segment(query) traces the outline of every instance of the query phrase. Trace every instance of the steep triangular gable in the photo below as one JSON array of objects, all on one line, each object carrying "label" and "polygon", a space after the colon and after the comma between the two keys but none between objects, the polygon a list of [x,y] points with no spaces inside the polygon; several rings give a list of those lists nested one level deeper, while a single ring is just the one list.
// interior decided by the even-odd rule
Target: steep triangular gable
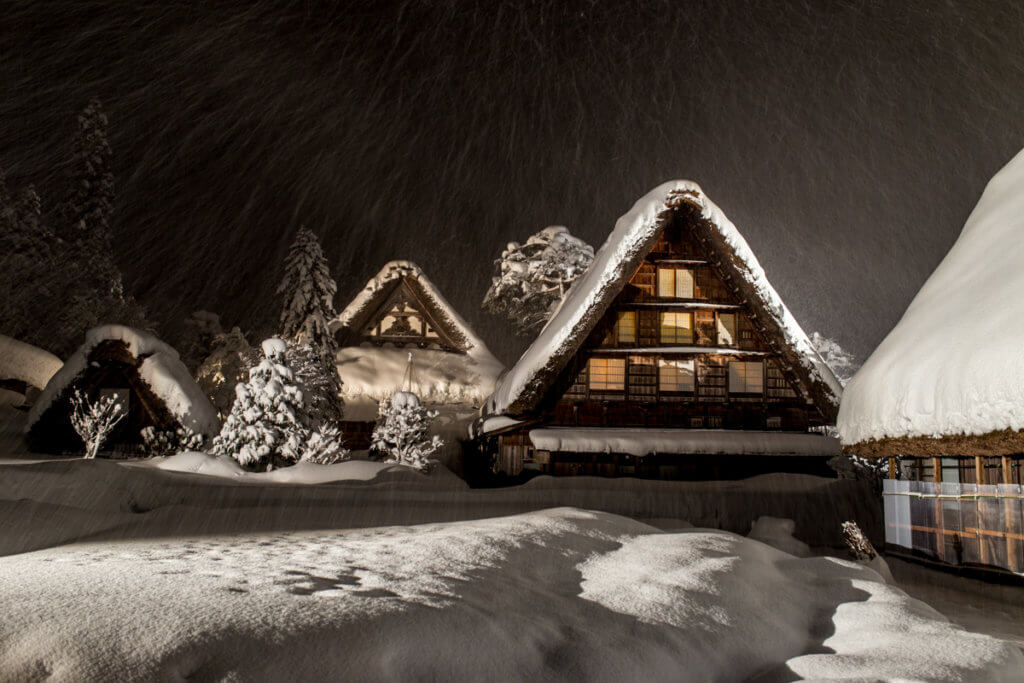
[{"label": "steep triangular gable", "polygon": [[381,303],[368,317],[358,330],[361,338],[387,342],[426,342],[439,345],[443,348],[465,352],[464,345],[453,339],[451,325],[446,321],[437,319],[433,313],[437,306],[429,306],[415,290],[421,288],[416,286],[416,281],[406,277],[394,281],[389,294],[383,298]]},{"label": "steep triangular gable", "polygon": [[799,376],[823,416],[830,421],[834,419],[841,393],[840,383],[814,350],[809,340],[768,280],[746,242],[717,206],[708,199],[697,184],[687,181],[673,181],[660,186],[638,201],[629,213],[620,218],[589,269],[573,286],[532,345],[500,381],[487,405],[490,414],[524,415],[534,411],[552,385],[625,286],[674,216],[683,211],[692,212],[695,234],[713,255],[728,284],[745,303],[748,313],[766,332],[766,337],[783,340],[777,351]]},{"label": "steep triangular gable", "polygon": [[423,318],[437,335],[441,346],[489,361],[494,360],[489,350],[416,264],[409,261],[393,261],[386,264],[366,285],[332,323],[331,327],[340,346],[350,346],[359,344],[365,331],[387,317],[393,305],[401,301],[407,302],[421,313]]}]

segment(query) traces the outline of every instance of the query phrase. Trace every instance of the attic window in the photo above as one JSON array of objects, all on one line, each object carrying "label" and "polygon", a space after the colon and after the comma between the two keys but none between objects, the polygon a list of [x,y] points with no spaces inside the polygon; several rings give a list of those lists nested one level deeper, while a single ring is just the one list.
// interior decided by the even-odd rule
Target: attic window
[{"label": "attic window", "polygon": [[684,343],[688,344],[693,342],[693,313],[667,312],[661,312],[660,337],[661,344],[673,344]]},{"label": "attic window", "polygon": [[693,360],[663,360],[659,361],[659,387],[662,392],[680,392],[693,393],[695,385],[695,364]]},{"label": "attic window", "polygon": [[616,338],[619,344],[636,344],[636,311],[624,311],[618,313],[616,328]]},{"label": "attic window", "polygon": [[764,390],[763,363],[759,361],[748,362],[740,361],[733,361],[728,364],[729,372],[729,393],[761,394]]},{"label": "attic window", "polygon": [[689,299],[694,297],[694,277],[692,269],[682,268],[658,268],[658,296],[662,298],[680,298]]},{"label": "attic window", "polygon": [[736,342],[736,315],[731,313],[719,313],[717,317],[717,342],[719,346],[733,346]]},{"label": "attic window", "polygon": [[588,364],[589,388],[594,391],[623,391],[625,386],[625,359],[607,358],[590,358]]}]

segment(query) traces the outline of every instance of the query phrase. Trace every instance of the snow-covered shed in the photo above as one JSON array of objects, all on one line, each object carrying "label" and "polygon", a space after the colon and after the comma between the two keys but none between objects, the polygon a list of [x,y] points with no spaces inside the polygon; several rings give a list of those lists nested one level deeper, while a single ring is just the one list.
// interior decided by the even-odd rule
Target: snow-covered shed
[{"label": "snow-covered shed", "polygon": [[[512,475],[525,468],[557,473],[613,474],[632,473],[648,476],[742,476],[757,471],[824,471],[827,458],[838,452],[838,442],[817,432],[834,422],[842,387],[772,286],[740,232],[693,181],[672,181],[653,189],[620,218],[589,269],[574,284],[531,346],[499,381],[475,428],[477,437],[498,436],[498,468]],[[764,432],[787,432],[787,438],[765,438]],[[657,439],[640,438],[646,429],[657,429]],[[624,446],[624,434],[637,444]]]},{"label": "snow-covered shed", "polygon": [[368,443],[369,427],[376,418],[379,401],[402,388],[416,394],[428,406],[476,411],[490,393],[503,366],[417,265],[409,261],[387,262],[330,324],[338,346],[337,367],[343,383],[342,394],[345,401],[345,430],[347,442],[356,448]]},{"label": "snow-covered shed", "polygon": [[35,451],[57,453],[81,451],[81,441],[70,424],[71,398],[77,389],[94,401],[105,396],[112,396],[121,404],[126,416],[117,425],[108,440],[108,447],[114,449],[132,448],[141,442],[140,430],[150,426],[163,430],[183,426],[206,436],[214,436],[219,428],[216,411],[191,376],[174,349],[150,334],[122,325],[104,325],[88,331],[84,343],[51,378],[28,414],[27,432],[30,446]]},{"label": "snow-covered shed", "polygon": [[58,357],[42,349],[4,335],[0,335],[0,405],[20,406],[32,403],[51,378],[60,368],[62,363]]},{"label": "snow-covered shed", "polygon": [[[1022,504],[1024,477],[1024,150],[991,179],[954,245],[909,305],[902,318],[846,386],[838,419],[838,430],[845,449],[863,456],[887,459],[889,478],[885,483],[888,542],[945,560],[995,564],[1024,572]],[[957,508],[957,514],[943,518],[943,509]]]}]

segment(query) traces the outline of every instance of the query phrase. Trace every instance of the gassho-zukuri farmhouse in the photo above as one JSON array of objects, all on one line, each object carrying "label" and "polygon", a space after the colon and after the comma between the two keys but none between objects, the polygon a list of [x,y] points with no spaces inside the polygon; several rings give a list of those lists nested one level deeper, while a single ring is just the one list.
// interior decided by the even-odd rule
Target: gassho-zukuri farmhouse
[{"label": "gassho-zukuri farmhouse", "polygon": [[497,452],[495,468],[513,476],[529,469],[552,474],[624,475],[692,479],[734,479],[765,472],[830,473],[826,461],[839,452],[838,440],[820,433],[835,422],[842,388],[770,283],[746,241],[718,207],[691,181],[672,181],[652,190],[618,221],[587,272],[578,279],[531,346],[499,380],[473,428],[483,451]]}]

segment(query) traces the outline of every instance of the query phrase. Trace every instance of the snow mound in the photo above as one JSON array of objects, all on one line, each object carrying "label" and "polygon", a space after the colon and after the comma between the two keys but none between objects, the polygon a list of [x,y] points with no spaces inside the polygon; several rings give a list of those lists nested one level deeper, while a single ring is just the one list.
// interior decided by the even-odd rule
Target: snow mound
[{"label": "snow mound", "polygon": [[811,555],[808,545],[794,537],[795,523],[792,519],[779,518],[768,516],[761,516],[753,524],[750,532],[746,537],[760,542],[787,553],[799,557],[807,557]]},{"label": "snow mound", "polygon": [[901,319],[846,387],[838,418],[839,435],[844,444],[853,444],[873,439],[964,434],[981,435],[994,431],[1024,429],[1024,204],[1024,150],[992,178],[952,248],[920,290]]},{"label": "snow mound", "polygon": [[828,558],[801,559],[733,534],[700,530],[670,534],[619,516],[563,508],[509,517],[408,527],[187,537],[73,545],[1,558],[5,580],[0,585],[0,679],[117,680],[679,680],[742,680],[761,675],[842,679],[1013,680],[1024,666],[1020,650],[995,638],[965,632],[862,566]]},{"label": "snow mound", "polygon": [[0,379],[12,379],[24,382],[28,385],[41,389],[45,387],[54,374],[61,368],[62,364],[60,359],[47,351],[4,335],[0,335]]},{"label": "snow mound", "polygon": [[591,319],[607,299],[609,290],[627,274],[631,259],[661,227],[659,216],[667,207],[674,196],[684,192],[700,208],[702,217],[710,222],[740,262],[741,276],[752,285],[766,312],[780,328],[787,344],[796,350],[802,364],[812,377],[829,386],[833,400],[842,395],[842,387],[832,372],[816,352],[808,337],[771,284],[753,252],[738,230],[724,214],[704,193],[698,184],[685,180],[676,180],[662,184],[637,201],[631,210],[618,219],[612,232],[597,253],[591,266],[573,285],[538,336],[515,365],[502,377],[488,403],[488,413],[498,414],[510,411],[524,394],[528,393],[556,359],[567,358],[579,344],[584,321]]},{"label": "snow mound", "polygon": [[271,358],[275,356],[283,356],[287,351],[287,344],[282,339],[274,337],[276,338],[268,338],[261,343],[261,348],[264,354],[267,358]]},{"label": "snow mound", "polygon": [[160,399],[164,401],[172,414],[185,426],[200,434],[211,436],[217,433],[219,426],[216,411],[179,358],[177,351],[152,335],[129,327],[118,325],[105,325],[88,330],[86,340],[50,379],[39,398],[31,408],[26,427],[27,431],[71,385],[86,370],[89,356],[93,349],[104,341],[122,341],[133,357],[143,359],[139,367],[140,376]]}]

